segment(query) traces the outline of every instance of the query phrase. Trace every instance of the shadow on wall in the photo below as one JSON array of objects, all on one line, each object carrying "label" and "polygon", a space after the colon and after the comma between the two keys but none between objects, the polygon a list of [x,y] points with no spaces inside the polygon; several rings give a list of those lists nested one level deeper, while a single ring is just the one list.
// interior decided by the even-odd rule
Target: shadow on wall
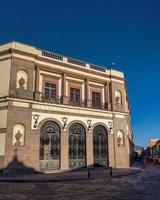
[{"label": "shadow on wall", "polygon": [[32,174],[39,173],[39,172],[32,168],[28,167],[27,166],[22,163],[24,162],[19,161],[17,155],[14,155],[13,160],[4,168],[0,169],[0,175],[3,176],[11,176],[28,174]]}]

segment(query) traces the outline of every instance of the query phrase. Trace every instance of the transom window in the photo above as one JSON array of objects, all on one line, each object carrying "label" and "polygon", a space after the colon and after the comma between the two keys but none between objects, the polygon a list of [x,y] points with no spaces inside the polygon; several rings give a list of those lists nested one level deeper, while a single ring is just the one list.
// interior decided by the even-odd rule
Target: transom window
[{"label": "transom window", "polygon": [[70,88],[70,103],[78,105],[80,104],[80,89],[74,88]]},{"label": "transom window", "polygon": [[92,106],[95,108],[100,108],[101,106],[101,94],[97,92],[92,92]]},{"label": "transom window", "polygon": [[45,86],[45,98],[55,98],[56,96],[56,84],[48,83],[46,81]]}]

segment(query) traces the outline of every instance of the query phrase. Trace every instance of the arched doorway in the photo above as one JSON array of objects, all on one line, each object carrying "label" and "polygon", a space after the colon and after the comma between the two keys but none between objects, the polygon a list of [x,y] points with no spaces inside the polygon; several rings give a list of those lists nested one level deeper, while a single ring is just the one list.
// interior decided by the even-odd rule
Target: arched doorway
[{"label": "arched doorway", "polygon": [[101,125],[97,125],[93,130],[93,141],[94,157],[94,166],[108,166],[108,143],[107,132],[105,128]]},{"label": "arched doorway", "polygon": [[58,124],[53,121],[46,121],[42,126],[40,132],[40,170],[42,171],[55,169],[59,169],[60,167],[60,129],[58,125]]},{"label": "arched doorway", "polygon": [[86,166],[86,133],[85,129],[82,125],[78,123],[75,123],[71,125],[69,129],[69,168],[72,169],[81,168]]}]

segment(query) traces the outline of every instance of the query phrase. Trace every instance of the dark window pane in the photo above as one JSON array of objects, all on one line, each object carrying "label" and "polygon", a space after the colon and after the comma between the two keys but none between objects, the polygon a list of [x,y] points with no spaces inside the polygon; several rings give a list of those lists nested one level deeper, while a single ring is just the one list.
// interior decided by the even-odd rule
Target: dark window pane
[{"label": "dark window pane", "polygon": [[56,84],[47,83],[46,81],[45,86],[45,98],[55,98],[56,96]]},{"label": "dark window pane", "polygon": [[70,102],[74,104],[79,104],[80,102],[80,89],[74,88],[70,88]]},{"label": "dark window pane", "polygon": [[101,94],[96,92],[92,92],[92,106],[96,108],[100,108],[101,104]]}]

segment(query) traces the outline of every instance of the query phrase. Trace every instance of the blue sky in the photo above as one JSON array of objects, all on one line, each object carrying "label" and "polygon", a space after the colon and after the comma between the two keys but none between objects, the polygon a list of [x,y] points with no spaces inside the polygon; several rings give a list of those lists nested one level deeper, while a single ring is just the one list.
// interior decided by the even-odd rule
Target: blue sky
[{"label": "blue sky", "polygon": [[160,137],[160,103],[159,105],[160,93],[159,85],[160,79],[160,0],[154,0],[93,0],[29,0],[25,1],[19,0],[0,0],[0,44],[11,40],[15,40],[57,52],[66,55],[78,58],[93,63],[105,66],[110,66],[112,62],[116,63],[115,68],[124,71],[126,76],[132,113],[132,124],[134,136],[136,144],[146,146],[149,138],[156,137]]}]

